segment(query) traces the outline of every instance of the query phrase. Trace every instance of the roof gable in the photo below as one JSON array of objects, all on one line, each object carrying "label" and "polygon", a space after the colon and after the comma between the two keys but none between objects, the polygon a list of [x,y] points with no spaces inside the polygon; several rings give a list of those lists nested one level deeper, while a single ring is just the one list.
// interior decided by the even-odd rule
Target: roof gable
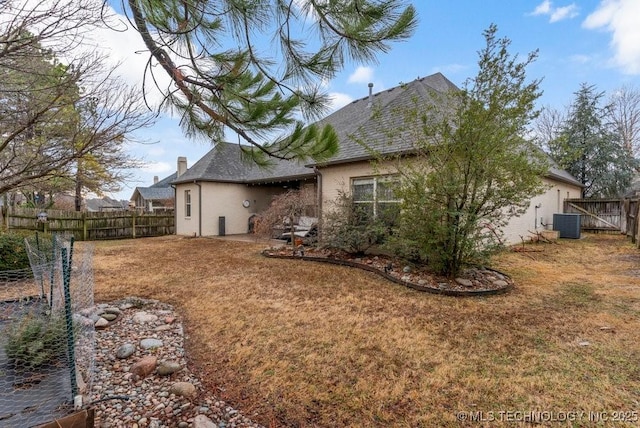
[{"label": "roof gable", "polygon": [[220,142],[183,174],[172,182],[176,184],[197,181],[210,181],[244,183],[256,183],[270,181],[289,180],[315,176],[314,171],[299,162],[273,159],[273,165],[266,167],[262,167],[252,162],[243,160],[241,147],[237,144]]},{"label": "roof gable", "polygon": [[[405,107],[410,107],[416,102],[434,103],[438,101],[438,97],[446,95],[449,91],[456,91],[460,89],[439,72],[374,94],[354,101],[318,122],[319,126],[332,125],[338,135],[339,143],[339,150],[336,155],[322,165],[347,162],[372,158],[372,150],[381,154],[400,153],[412,150],[413,146],[408,132],[403,133],[402,116],[393,113]],[[399,135],[395,134],[392,142],[382,130],[398,130]],[[364,145],[356,141],[361,140]]]}]

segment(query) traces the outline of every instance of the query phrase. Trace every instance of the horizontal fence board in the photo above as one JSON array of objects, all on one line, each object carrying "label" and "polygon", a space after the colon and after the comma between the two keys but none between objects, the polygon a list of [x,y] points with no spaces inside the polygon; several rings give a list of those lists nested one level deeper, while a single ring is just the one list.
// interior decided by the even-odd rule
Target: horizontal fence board
[{"label": "horizontal fence board", "polygon": [[[564,213],[573,213],[580,214],[581,229],[585,231],[624,231],[624,226],[623,199],[566,199],[564,202]],[[591,214],[591,215],[586,214],[585,211]]]},{"label": "horizontal fence board", "polygon": [[[82,212],[55,210],[47,210],[28,208],[17,208],[13,207],[8,210],[5,221],[8,229],[44,231],[59,233],[66,233],[74,236],[78,240],[124,239],[129,238],[170,235],[175,233],[175,216],[170,212],[140,214],[133,211],[92,212]],[[38,214],[43,212],[47,213],[47,223],[43,224],[37,220]]]}]

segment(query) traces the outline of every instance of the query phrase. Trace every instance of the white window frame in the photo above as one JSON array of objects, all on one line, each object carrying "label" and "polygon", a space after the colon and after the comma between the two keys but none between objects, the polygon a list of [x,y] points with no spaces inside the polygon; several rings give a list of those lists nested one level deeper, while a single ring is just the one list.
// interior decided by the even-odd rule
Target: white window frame
[{"label": "white window frame", "polygon": [[[351,178],[351,190],[354,204],[373,204],[373,218],[378,218],[379,213],[378,212],[380,203],[401,203],[400,199],[379,199],[378,186],[380,182],[398,182],[400,178],[396,175],[383,175],[381,176],[357,177]],[[362,185],[367,184],[373,184],[372,196],[372,200],[356,200],[354,188],[358,184]]]},{"label": "white window frame", "polygon": [[190,219],[191,215],[191,210],[192,206],[191,199],[191,191],[192,190],[188,189],[184,191],[185,207],[185,217]]}]

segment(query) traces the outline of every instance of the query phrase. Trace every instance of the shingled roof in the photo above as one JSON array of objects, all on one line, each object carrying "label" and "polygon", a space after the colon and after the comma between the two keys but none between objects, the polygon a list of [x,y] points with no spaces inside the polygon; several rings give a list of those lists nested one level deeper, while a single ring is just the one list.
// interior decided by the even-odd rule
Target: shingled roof
[{"label": "shingled roof", "polygon": [[158,201],[171,200],[174,198],[174,189],[170,185],[173,180],[175,180],[177,173],[174,173],[152,185],[147,187],[136,187],[130,199],[135,201],[137,192],[144,200],[160,200]]},{"label": "shingled roof", "polygon": [[273,159],[273,166],[265,167],[259,166],[253,162],[243,160],[241,148],[238,144],[221,142],[206,154],[172,183],[176,184],[197,181],[206,181],[236,183],[258,183],[288,181],[309,178],[316,176],[313,170],[298,162]]},{"label": "shingled roof", "polygon": [[[338,135],[339,147],[338,153],[327,161],[305,165],[293,161],[275,160],[273,166],[265,169],[251,162],[242,161],[240,146],[232,143],[220,143],[171,184],[176,184],[197,181],[207,181],[237,183],[260,183],[304,179],[314,177],[313,166],[324,166],[372,159],[374,153],[383,155],[409,153],[415,150],[412,139],[412,130],[404,128],[402,115],[394,113],[416,104],[429,104],[441,102],[449,92],[461,90],[441,73],[436,73],[431,75],[358,99],[331,114],[316,123],[321,127],[328,124],[332,125]],[[574,184],[582,185],[565,171],[552,165],[548,173],[548,177]],[[393,130],[392,139],[385,130]]]},{"label": "shingled roof", "polygon": [[[331,124],[338,135],[339,143],[339,152],[328,161],[321,164],[326,165],[372,159],[372,153],[387,154],[394,154],[406,152],[413,150],[410,131],[405,129],[402,123],[402,115],[393,113],[417,103],[429,103],[438,102],[438,97],[444,97],[448,92],[460,89],[440,73],[436,73],[365,97],[354,101],[318,122],[319,126]],[[384,130],[398,130],[391,142]]]}]

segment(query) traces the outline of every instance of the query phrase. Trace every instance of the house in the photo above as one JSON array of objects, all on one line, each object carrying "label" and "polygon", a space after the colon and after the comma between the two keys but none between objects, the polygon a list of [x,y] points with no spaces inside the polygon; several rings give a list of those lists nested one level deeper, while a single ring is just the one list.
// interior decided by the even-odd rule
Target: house
[{"label": "house", "polygon": [[309,186],[315,189],[316,177],[314,170],[296,162],[276,160],[270,168],[264,168],[243,159],[240,145],[231,143],[220,143],[183,173],[179,173],[177,178],[172,182],[176,190],[176,233],[180,235],[213,236],[248,233],[252,225],[253,216],[266,209],[271,203],[273,196],[291,189],[298,189],[304,186]]},{"label": "house", "polygon": [[[254,165],[243,164],[240,159],[240,148],[236,145],[222,144],[210,152],[176,181],[176,233],[184,235],[213,235],[247,233],[248,218],[266,208],[271,197],[289,183],[294,186],[314,186],[318,194],[318,209],[320,217],[328,210],[341,191],[351,192],[356,202],[364,205],[375,215],[388,204],[396,204],[389,192],[384,192],[386,182],[393,179],[395,167],[390,162],[374,167],[372,161],[376,152],[385,155],[408,154],[412,153],[411,130],[403,126],[401,116],[390,113],[417,100],[430,104],[437,99],[436,95],[459,89],[440,72],[378,93],[373,93],[370,83],[368,96],[354,101],[318,122],[319,125],[331,124],[337,132],[340,146],[338,153],[326,162],[302,165],[280,160],[274,170],[265,171]],[[532,232],[551,227],[553,214],[562,212],[564,198],[580,198],[582,185],[565,171],[552,167],[543,179],[548,188],[544,194],[532,198],[530,206],[525,214],[512,220],[503,230],[507,243],[515,243]],[[393,136],[386,135],[385,130],[394,130]]]},{"label": "house", "polygon": [[[159,181],[157,176],[154,177],[154,184],[147,187],[136,187],[130,199],[133,203],[136,210],[143,212],[153,212],[170,210],[174,210],[175,198],[175,193],[171,183],[178,177],[176,172]],[[179,163],[184,159],[186,171],[186,158],[180,157]]]},{"label": "house", "polygon": [[84,204],[86,211],[91,212],[121,211],[128,209],[128,203],[125,201],[119,201],[105,196],[101,198],[96,198],[86,199]]}]

